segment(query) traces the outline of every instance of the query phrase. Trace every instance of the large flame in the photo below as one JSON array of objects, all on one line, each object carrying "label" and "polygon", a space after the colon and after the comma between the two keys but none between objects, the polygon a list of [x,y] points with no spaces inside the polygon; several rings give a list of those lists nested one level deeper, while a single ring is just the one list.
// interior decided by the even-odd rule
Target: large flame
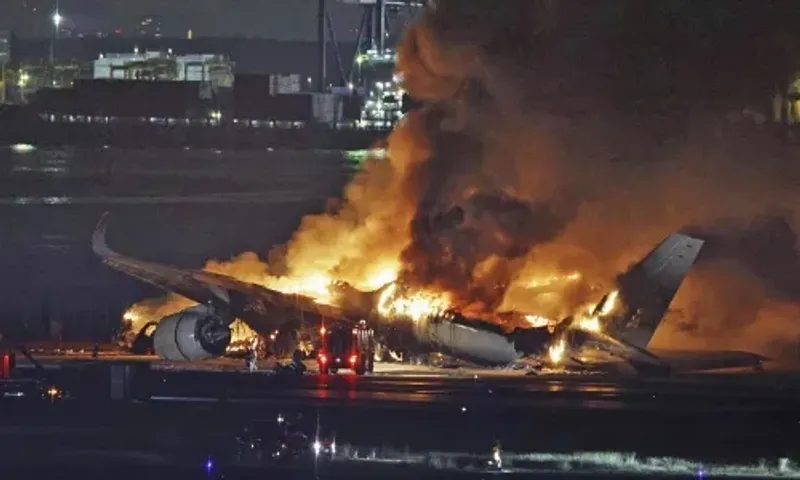
[{"label": "large flame", "polygon": [[564,359],[566,351],[566,341],[562,338],[560,338],[551,345],[548,349],[548,358],[551,363],[557,365],[562,363]]},{"label": "large flame", "polygon": [[605,297],[601,304],[588,310],[588,315],[583,315],[578,317],[575,326],[580,329],[592,332],[600,332],[603,328],[603,321],[613,314],[617,308],[618,290],[614,290]]},{"label": "large flame", "polygon": [[418,322],[439,314],[448,309],[450,305],[446,295],[423,291],[409,292],[394,283],[381,294],[378,301],[377,310],[380,315],[386,318],[406,318]]},{"label": "large flame", "polygon": [[[583,314],[578,314],[574,320],[568,327],[571,328],[598,333],[603,331],[604,323],[614,315],[619,307],[618,300],[618,290],[614,290],[604,297],[600,304],[586,308]],[[547,350],[547,357],[550,363],[554,365],[561,365],[566,360],[569,346],[565,337],[566,333],[562,332],[559,336],[553,339]],[[529,318],[532,324],[534,320],[541,322],[538,318],[533,320]]]}]

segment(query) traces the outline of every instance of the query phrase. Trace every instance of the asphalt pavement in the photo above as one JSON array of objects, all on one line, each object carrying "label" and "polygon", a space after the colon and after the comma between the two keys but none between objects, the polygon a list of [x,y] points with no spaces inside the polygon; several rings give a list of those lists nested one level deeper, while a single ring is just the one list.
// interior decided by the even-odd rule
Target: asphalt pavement
[{"label": "asphalt pavement", "polygon": [[[74,358],[39,356],[48,381],[61,381],[74,398],[34,412],[7,415],[0,434],[33,451],[54,451],[68,445],[85,453],[99,448],[157,453],[171,451],[170,458],[198,458],[211,449],[220,456],[243,426],[254,420],[300,415],[335,432],[340,445],[357,454],[345,462],[377,462],[382,458],[411,453],[415,461],[397,460],[419,468],[451,469],[465,458],[484,458],[495,441],[500,441],[518,468],[548,471],[571,465],[575,473],[586,464],[616,462],[616,466],[591,464],[587,469],[618,469],[618,465],[647,469],[671,460],[683,474],[700,465],[743,463],[757,465],[764,458],[772,465],[785,456],[800,458],[800,389],[792,373],[768,372],[761,374],[692,375],[661,379],[603,375],[529,374],[519,371],[468,369],[440,369],[402,365],[379,365],[374,375],[275,375],[268,371],[245,373],[242,362],[224,360],[195,365],[155,363],[151,358]],[[110,367],[118,362],[140,366],[130,370],[132,400],[108,402]],[[21,359],[20,374],[42,374]],[[650,473],[667,474],[671,467]],[[585,455],[568,459],[557,455]]]},{"label": "asphalt pavement", "polygon": [[[447,369],[402,364],[378,363],[374,374],[359,377],[346,370],[335,375],[320,375],[315,373],[312,362],[306,375],[278,375],[267,369],[251,373],[245,372],[241,361],[222,359],[191,364],[162,362],[153,357],[124,355],[106,355],[94,360],[87,354],[74,353],[69,355],[37,355],[38,360],[54,378],[61,378],[73,393],[90,388],[102,388],[103,382],[96,379],[108,376],[107,367],[118,362],[142,366],[131,379],[139,398],[168,402],[278,404],[289,401],[299,405],[314,406],[335,403],[356,405],[378,403],[408,405],[462,404],[474,407],[491,406],[582,409],[734,412],[793,411],[800,408],[800,375],[775,371],[756,373],[700,374],[658,378],[554,371],[535,374],[519,370],[465,368]],[[22,371],[34,372],[25,358],[18,361]]]}]

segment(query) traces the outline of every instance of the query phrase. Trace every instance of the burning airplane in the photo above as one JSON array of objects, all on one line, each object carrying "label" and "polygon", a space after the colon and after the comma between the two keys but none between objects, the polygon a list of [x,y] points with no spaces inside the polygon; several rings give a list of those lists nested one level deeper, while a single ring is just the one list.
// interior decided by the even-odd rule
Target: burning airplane
[{"label": "burning airplane", "polygon": [[[677,371],[680,365],[758,365],[761,358],[746,354],[682,354],[676,359],[651,349],[651,340],[666,309],[677,289],[696,252],[680,245],[701,245],[685,236],[671,236],[648,258],[662,270],[644,262],[618,279],[617,285],[596,284],[621,270],[662,232],[683,231],[689,226],[716,227],[733,213],[737,225],[767,213],[787,211],[792,224],[798,220],[796,172],[784,175],[761,146],[753,151],[741,135],[718,142],[719,120],[711,116],[707,126],[687,131],[702,142],[685,144],[683,128],[672,141],[651,143],[652,133],[666,134],[660,119],[650,131],[637,115],[629,121],[607,103],[608,92],[581,69],[557,68],[553,53],[537,34],[535,2],[498,2],[497,8],[482,9],[474,2],[441,0],[410,26],[397,48],[397,77],[409,96],[425,104],[404,116],[387,140],[385,157],[367,161],[325,212],[306,215],[288,243],[270,250],[269,263],[248,252],[226,262],[211,261],[202,271],[186,271],[134,260],[110,251],[98,234],[95,249],[108,264],[172,293],[163,302],[140,302],[127,313],[143,323],[178,314],[176,320],[154,327],[155,336],[199,332],[181,339],[190,343],[204,339],[196,349],[159,350],[178,359],[214,356],[228,343],[229,322],[263,334],[288,325],[298,317],[355,319],[373,316],[389,329],[407,330],[401,340],[412,339],[484,363],[500,365],[530,353],[557,365],[635,364],[639,371]],[[678,301],[688,321],[659,328],[675,344],[736,346],[774,352],[752,337],[787,339],[795,332],[800,287],[787,294],[762,278],[797,279],[796,238],[773,257],[795,269],[750,267],[738,258],[709,257],[684,288],[692,302]],[[762,307],[792,307],[774,314],[788,319],[761,328]],[[731,278],[743,280],[725,298],[708,294]],[[736,266],[731,276],[726,269],[707,282],[711,261],[724,267]],[[675,125],[695,125],[696,117],[679,117]],[[705,253],[716,248],[704,229]],[[766,248],[754,248],[753,257],[764,260]],[[685,257],[667,255],[669,244]],[[563,115],[572,110],[594,114]]]},{"label": "burning airplane", "polygon": [[760,365],[762,357],[744,352],[706,352],[702,355],[678,352],[661,355],[647,350],[648,344],[679,287],[702,247],[702,240],[679,234],[670,235],[642,261],[618,278],[619,289],[610,293],[590,312],[545,325],[538,318],[516,312],[501,314],[527,320],[532,325],[506,330],[498,324],[468,317],[452,309],[444,296],[422,292],[406,292],[400,282],[394,281],[372,292],[365,292],[343,283],[332,282],[319,297],[284,292],[224,275],[194,270],[184,270],[127,257],[111,250],[105,240],[107,219],[104,215],[94,233],[92,247],[108,266],[165,290],[198,303],[166,317],[151,327],[155,352],[164,359],[174,361],[195,361],[223,355],[231,342],[231,326],[237,318],[260,334],[267,336],[284,327],[302,312],[316,319],[328,318],[343,321],[356,321],[367,318],[374,319],[379,331],[397,327],[410,329],[420,344],[481,365],[504,366],[531,355],[543,358],[552,365],[576,364],[582,366],[612,362],[629,364],[640,373],[668,373],[672,371]]}]

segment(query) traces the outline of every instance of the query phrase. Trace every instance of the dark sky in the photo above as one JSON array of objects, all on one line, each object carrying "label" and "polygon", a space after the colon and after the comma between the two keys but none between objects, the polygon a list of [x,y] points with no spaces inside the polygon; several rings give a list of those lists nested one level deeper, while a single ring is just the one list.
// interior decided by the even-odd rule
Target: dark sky
[{"label": "dark sky", "polygon": [[[58,0],[60,12],[80,29],[109,31],[118,28],[129,31],[139,18],[146,15],[158,15],[162,20],[164,34],[168,36],[183,36],[189,28],[197,36],[253,36],[284,40],[312,40],[316,33],[317,0]],[[56,0],[0,0],[0,29],[11,29],[21,36],[43,35],[50,30],[49,17],[55,8]],[[338,35],[343,37],[356,35],[351,30],[357,29],[361,13],[358,7],[333,0],[329,0],[329,7]]]}]

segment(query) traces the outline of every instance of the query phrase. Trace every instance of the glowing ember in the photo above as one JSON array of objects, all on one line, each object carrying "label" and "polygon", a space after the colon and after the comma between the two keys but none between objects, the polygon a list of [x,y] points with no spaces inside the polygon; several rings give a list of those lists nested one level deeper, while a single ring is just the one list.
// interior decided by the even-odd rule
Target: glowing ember
[{"label": "glowing ember", "polygon": [[123,315],[123,319],[124,321],[134,323],[134,324],[139,322],[140,320],[139,316],[136,312],[132,310],[127,310]]}]

